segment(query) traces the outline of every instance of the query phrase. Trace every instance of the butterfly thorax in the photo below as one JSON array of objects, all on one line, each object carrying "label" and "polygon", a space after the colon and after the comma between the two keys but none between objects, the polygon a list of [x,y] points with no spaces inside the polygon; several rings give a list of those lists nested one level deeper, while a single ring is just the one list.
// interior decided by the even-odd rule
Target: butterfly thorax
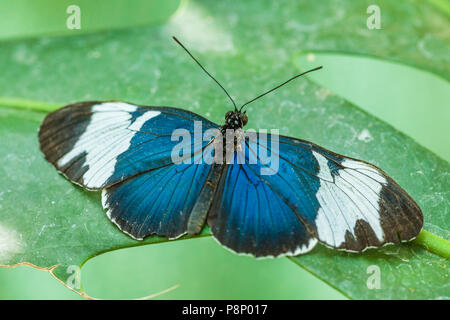
[{"label": "butterfly thorax", "polygon": [[[239,150],[244,134],[242,128],[247,124],[248,118],[245,112],[241,112],[237,110],[232,111],[228,111],[225,116],[225,123],[219,128],[221,135],[220,141],[216,138],[216,143],[220,143],[221,147],[223,150],[222,157],[223,155],[223,161],[226,161],[227,153],[230,157],[230,155]],[[226,141],[229,140],[229,143]]]},{"label": "butterfly thorax", "polygon": [[248,122],[248,118],[245,111],[243,112],[242,112],[238,110],[233,110],[235,111],[228,111],[225,116],[225,123],[221,128],[222,133],[223,133],[228,129],[234,129],[234,130],[243,128],[247,123]]}]

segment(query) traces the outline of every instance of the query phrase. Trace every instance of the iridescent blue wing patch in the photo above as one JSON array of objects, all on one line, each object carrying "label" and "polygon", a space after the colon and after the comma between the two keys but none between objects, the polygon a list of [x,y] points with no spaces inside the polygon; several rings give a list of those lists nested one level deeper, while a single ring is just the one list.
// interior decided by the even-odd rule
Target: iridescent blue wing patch
[{"label": "iridescent blue wing patch", "polygon": [[131,179],[104,189],[102,193],[102,203],[107,212],[108,217],[122,230],[134,238],[141,240],[147,236],[155,234],[173,239],[186,234],[188,227],[188,222],[193,208],[207,179],[211,166],[203,164],[174,164],[146,172]]},{"label": "iridescent blue wing patch", "polygon": [[256,165],[236,164],[231,164],[226,167],[227,171],[222,177],[223,181],[219,188],[220,192],[217,197],[208,216],[208,220],[213,236],[224,246],[238,253],[252,254],[258,257],[288,255],[292,256],[308,252],[313,248],[317,241],[307,229],[307,225],[302,220],[307,218],[299,216],[298,212],[277,189],[262,179],[259,173],[260,166]]}]

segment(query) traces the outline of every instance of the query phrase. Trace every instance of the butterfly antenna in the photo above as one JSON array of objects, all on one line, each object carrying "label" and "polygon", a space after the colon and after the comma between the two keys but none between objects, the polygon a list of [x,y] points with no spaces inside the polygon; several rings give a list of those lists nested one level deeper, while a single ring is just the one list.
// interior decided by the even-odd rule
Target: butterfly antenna
[{"label": "butterfly antenna", "polygon": [[324,67],[320,66],[302,73],[294,76],[281,84],[267,91],[253,99],[243,104],[239,110],[240,112],[243,108],[243,107],[251,103],[269,93],[283,86],[293,80],[310,72],[318,70]]},{"label": "butterfly antenna", "polygon": [[233,104],[236,111],[237,109],[237,107],[234,101],[224,87],[207,71],[200,63],[190,52],[175,36],[171,37],[186,51],[189,55],[200,67],[203,71],[219,85],[226,94]]}]

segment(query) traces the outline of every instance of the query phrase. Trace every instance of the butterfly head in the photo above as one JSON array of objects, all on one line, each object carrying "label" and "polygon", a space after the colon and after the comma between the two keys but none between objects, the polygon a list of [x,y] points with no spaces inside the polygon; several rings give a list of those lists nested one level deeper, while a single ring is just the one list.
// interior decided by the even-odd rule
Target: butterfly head
[{"label": "butterfly head", "polygon": [[247,124],[248,120],[248,118],[246,114],[246,111],[242,112],[238,110],[231,110],[233,111],[228,111],[225,115],[225,123],[224,127],[228,129],[236,129],[241,128]]}]

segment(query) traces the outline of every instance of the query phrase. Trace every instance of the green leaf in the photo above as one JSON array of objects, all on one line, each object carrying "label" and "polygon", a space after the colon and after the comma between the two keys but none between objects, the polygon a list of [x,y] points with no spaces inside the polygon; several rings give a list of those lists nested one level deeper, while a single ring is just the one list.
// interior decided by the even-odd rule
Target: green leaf
[{"label": "green leaf", "polygon": [[[229,106],[225,96],[169,38],[177,34],[241,104],[292,74],[299,53],[315,51],[340,52],[379,57],[418,67],[449,79],[448,47],[447,18],[439,8],[422,1],[399,2],[380,1],[384,29],[371,31],[366,28],[366,8],[371,3],[335,1],[308,2],[254,1],[226,2],[198,1],[189,3],[164,25],[62,38],[46,38],[3,43],[0,49],[0,96],[0,105],[46,111],[60,104],[95,99],[118,99],[141,104],[168,105],[189,109],[220,123]],[[57,278],[77,292],[85,293],[74,278],[74,269],[96,255],[115,249],[167,241],[163,238],[151,237],[142,242],[132,240],[109,222],[102,210],[98,193],[87,192],[65,180],[41,156],[37,140],[38,127],[45,114],[33,111],[2,108],[0,118],[0,240],[0,264],[11,265],[27,263],[50,270]],[[280,128],[280,133],[310,140],[334,151],[371,162],[383,168],[413,196],[423,209],[426,229],[444,239],[449,239],[448,201],[450,189],[449,164],[395,129],[307,79],[303,79],[249,106],[249,128]],[[317,246],[310,254],[290,259],[351,298],[448,298],[448,260],[413,243],[354,254],[344,253]],[[383,280],[381,289],[369,290],[366,283],[372,266],[378,267]],[[360,140],[356,137],[363,131],[371,133],[372,141]],[[210,232],[206,227],[200,236],[207,236]],[[40,105],[33,100],[50,102]],[[423,18],[418,23],[415,13]]]}]

